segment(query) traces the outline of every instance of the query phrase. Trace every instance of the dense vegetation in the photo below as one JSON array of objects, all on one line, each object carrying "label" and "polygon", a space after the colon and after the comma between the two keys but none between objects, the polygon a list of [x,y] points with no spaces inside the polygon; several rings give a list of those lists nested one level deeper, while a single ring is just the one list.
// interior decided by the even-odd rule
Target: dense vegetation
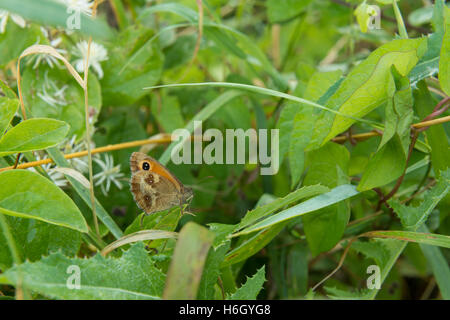
[{"label": "dense vegetation", "polygon": [[[384,299],[450,299],[450,170],[449,127],[450,83],[450,9],[444,0],[301,0],[169,0],[75,0],[0,0],[0,299],[320,299],[325,298]],[[267,163],[250,161],[248,148],[245,162],[174,164],[170,157],[178,141],[171,141],[170,133],[185,127],[197,139],[194,121],[201,121],[203,130],[217,129],[224,134],[230,129],[269,130],[269,155],[279,156],[279,170],[271,174],[260,174]],[[135,151],[147,152],[195,192],[191,203],[144,216],[130,193],[130,154]],[[240,148],[224,146],[223,157]]]}]

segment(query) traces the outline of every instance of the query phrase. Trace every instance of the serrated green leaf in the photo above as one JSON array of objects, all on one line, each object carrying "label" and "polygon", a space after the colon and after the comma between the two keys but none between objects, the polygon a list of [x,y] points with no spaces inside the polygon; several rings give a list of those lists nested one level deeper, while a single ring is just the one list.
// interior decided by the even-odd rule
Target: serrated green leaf
[{"label": "serrated green leaf", "polygon": [[70,228],[82,232],[88,232],[87,224],[82,214],[72,200],[60,189],[49,180],[38,174],[25,170],[16,169],[2,172],[0,174],[0,184],[9,187],[0,189],[0,212],[7,215],[40,220],[49,223]]},{"label": "serrated green leaf", "polygon": [[[165,275],[155,267],[153,262],[148,255],[142,243],[138,243],[134,245],[119,258],[105,258],[98,254],[90,259],[69,258],[60,253],[53,253],[39,261],[33,263],[27,262],[19,266],[14,267],[6,271],[0,278],[0,283],[16,285],[18,278],[19,267],[23,286],[47,297],[61,299],[135,300],[140,299],[159,299],[162,294],[165,279]],[[76,269],[79,269],[80,283],[80,289],[68,287],[75,284],[72,277],[77,275]]]},{"label": "serrated green leaf", "polygon": [[388,203],[392,209],[396,212],[400,219],[404,228],[411,231],[415,231],[421,225],[425,222],[432,211],[436,206],[446,195],[450,190],[450,169],[445,170],[447,171],[442,172],[436,185],[424,195],[424,199],[420,205],[416,207],[408,206],[401,204],[398,200],[394,199],[388,200]]},{"label": "serrated green leaf", "polygon": [[266,281],[265,276],[265,266],[262,266],[256,273],[253,277],[247,279],[246,283],[239,288],[231,296],[226,299],[228,300],[256,300],[258,294],[261,290],[265,281]]}]

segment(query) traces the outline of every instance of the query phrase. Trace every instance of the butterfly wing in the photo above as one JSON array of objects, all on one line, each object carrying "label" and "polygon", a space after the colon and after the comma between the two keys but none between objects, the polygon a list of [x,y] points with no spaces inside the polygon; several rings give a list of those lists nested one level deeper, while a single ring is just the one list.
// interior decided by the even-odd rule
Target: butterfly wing
[{"label": "butterfly wing", "polygon": [[142,171],[138,171],[131,177],[131,189],[134,199],[138,206],[148,214],[159,211],[165,210],[174,206],[179,205],[180,201],[176,187],[168,180],[163,177],[151,172]]},{"label": "butterfly wing", "polygon": [[[159,211],[165,210],[182,204],[186,202],[188,198],[192,198],[192,190],[183,186],[184,185],[162,165],[154,159],[147,155],[139,152],[134,152],[130,159],[130,166],[132,173],[132,177],[130,183],[132,192],[134,199],[138,206],[148,214]],[[151,165],[149,170],[143,170],[143,162],[147,162]]]}]

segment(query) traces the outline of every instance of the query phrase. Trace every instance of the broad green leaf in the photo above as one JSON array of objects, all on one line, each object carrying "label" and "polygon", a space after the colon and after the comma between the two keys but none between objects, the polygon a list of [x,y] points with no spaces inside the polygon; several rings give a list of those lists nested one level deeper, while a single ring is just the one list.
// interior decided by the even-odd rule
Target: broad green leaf
[{"label": "broad green leaf", "polygon": [[387,231],[370,231],[363,234],[363,236],[378,238],[382,238],[393,239],[430,245],[438,246],[446,248],[450,248],[450,236],[448,236],[437,234],[417,232],[407,231],[395,231],[389,230]]},{"label": "broad green leaf", "polygon": [[0,174],[0,184],[9,187],[0,189],[0,212],[7,215],[40,220],[49,223],[70,228],[82,232],[87,232],[88,230],[86,222],[82,214],[72,200],[60,189],[49,180],[38,174],[25,170],[16,169],[2,172]]},{"label": "broad green leaf", "polygon": [[[38,1],[30,0],[22,0],[20,3],[15,0],[0,0],[0,8],[4,9],[22,16],[24,18],[46,25],[57,26],[65,28],[67,27],[68,21],[74,13],[68,13],[67,8],[64,4],[51,0],[42,0]],[[85,34],[91,35],[98,38],[111,38],[114,34],[105,22],[98,19],[90,19],[87,15],[81,14],[79,27],[78,25],[76,29]]]},{"label": "broad green leaf", "polygon": [[[101,82],[103,100],[105,105],[119,106],[132,104],[148,93],[141,89],[145,86],[156,84],[160,79],[163,66],[163,56],[156,42],[146,41],[153,35],[153,31],[142,26],[133,25],[121,32],[113,43],[108,48],[108,54],[109,58],[104,64],[104,76]],[[127,62],[127,67],[123,69],[124,62],[129,60],[133,57],[132,61]]]},{"label": "broad green leaf", "polygon": [[329,113],[323,113],[316,124],[314,133],[309,148],[316,148],[350,127],[356,121],[351,118],[358,118],[363,117],[372,111],[388,99],[388,95],[387,88],[385,84],[391,73],[391,67],[393,64],[401,76],[406,76],[417,63],[426,50],[427,45],[425,39],[404,39],[402,40],[394,40],[380,47],[369,55],[370,56],[353,69],[342,83],[339,88],[331,98],[327,102],[326,106],[341,113],[351,117],[346,117]]},{"label": "broad green leaf", "polygon": [[247,278],[246,283],[239,288],[232,295],[227,298],[227,300],[256,300],[258,294],[261,290],[265,281],[266,281],[265,276],[265,266],[262,266],[256,273],[253,277]]},{"label": "broad green leaf", "polygon": [[299,200],[315,196],[319,194],[327,192],[329,190],[327,187],[319,185],[309,185],[301,188],[290,193],[286,196],[282,198],[275,199],[269,203],[259,206],[252,210],[248,212],[241,221],[236,228],[236,230],[242,229],[254,223],[284,207],[292,204],[299,201]]},{"label": "broad green leaf", "polygon": [[366,167],[360,182],[357,188],[358,191],[364,191],[390,183],[402,175],[406,162],[406,156],[403,150],[402,143],[397,135],[390,140],[370,158],[369,163]]},{"label": "broad green leaf", "polygon": [[[303,225],[307,241],[313,255],[327,251],[334,247],[341,238],[344,232],[350,216],[350,208],[348,202],[344,201],[333,205],[302,216]],[[350,157],[348,150],[344,146],[333,143],[327,143],[324,147],[311,151],[308,155],[308,161],[309,165],[303,182],[304,186],[319,183],[331,189],[342,184],[348,183],[348,165]]]},{"label": "broad green leaf", "polygon": [[441,86],[442,90],[448,95],[450,95],[450,8],[445,6],[445,31],[443,39],[442,44],[439,63],[439,79]]},{"label": "broad green leaf", "polygon": [[[134,245],[119,258],[105,258],[98,254],[91,258],[69,258],[60,253],[53,253],[39,261],[33,263],[27,262],[19,266],[12,267],[0,276],[0,283],[16,285],[18,277],[19,267],[22,278],[22,286],[49,298],[81,300],[125,300],[160,299],[163,290],[165,275],[156,267],[141,242]],[[79,275],[79,290],[73,287],[76,283],[75,278]]]},{"label": "broad green leaf", "polygon": [[[450,267],[448,261],[442,253],[440,249],[435,246],[428,245],[420,243],[420,247],[427,261],[431,267],[437,283],[441,292],[443,299],[448,300],[450,299]],[[418,228],[418,231],[423,232],[430,232],[424,223],[422,226]]]},{"label": "broad green leaf", "polygon": [[36,150],[39,150],[54,146],[61,142],[66,136],[69,130],[69,126],[65,122],[51,119],[39,118],[35,118],[23,121],[7,132],[0,140],[0,157],[11,154]]},{"label": "broad green leaf", "polygon": [[194,299],[196,298],[209,248],[211,247],[215,235],[203,227],[192,222],[189,222],[181,229],[169,269],[167,275],[167,279],[163,295],[164,299],[172,299],[176,300],[183,299]]},{"label": "broad green leaf", "polygon": [[9,99],[4,97],[0,97],[0,137],[2,137],[4,133],[7,129],[18,108],[20,102],[16,99]]},{"label": "broad green leaf", "polygon": [[[95,207],[96,213],[98,217],[105,225],[110,231],[116,239],[120,238],[123,234],[121,230],[114,221],[109,214],[98,201],[99,200],[95,199]],[[75,179],[68,175],[65,175],[66,178],[70,183],[78,194],[83,200],[90,209],[92,205],[89,190],[83,187],[83,185]],[[67,168],[71,167],[69,162],[65,159],[63,154],[56,148],[48,148],[47,151],[49,155],[57,165],[58,167]]]},{"label": "broad green leaf", "polygon": [[298,1],[296,0],[268,0],[266,5],[267,7],[267,13],[270,23],[278,23],[289,20],[297,16],[304,11],[307,6],[311,3],[311,0]]},{"label": "broad green leaf", "polygon": [[314,197],[297,205],[280,212],[267,218],[262,221],[250,226],[239,232],[232,235],[234,237],[245,234],[251,233],[288,220],[329,206],[350,198],[358,194],[354,185],[346,184],[337,187],[326,193]]},{"label": "broad green leaf", "polygon": [[[13,236],[21,261],[27,260],[32,261],[40,260],[42,256],[50,254],[52,252],[59,251],[65,255],[71,256],[75,256],[80,248],[81,242],[81,237],[79,232],[66,228],[43,222],[33,219],[26,219],[9,216],[5,216],[8,222],[12,236]],[[6,270],[14,264],[8,247],[2,245],[0,248],[0,270]],[[6,243],[2,230],[0,229],[0,243]]]}]

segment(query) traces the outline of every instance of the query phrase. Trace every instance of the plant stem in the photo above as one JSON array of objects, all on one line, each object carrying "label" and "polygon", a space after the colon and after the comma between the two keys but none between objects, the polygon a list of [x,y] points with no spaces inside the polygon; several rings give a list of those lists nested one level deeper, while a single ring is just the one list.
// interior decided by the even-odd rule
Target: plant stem
[{"label": "plant stem", "polygon": [[397,0],[394,0],[393,3],[394,12],[397,23],[399,34],[401,38],[408,39],[408,35],[404,22],[402,15],[399,8],[397,4]]}]

